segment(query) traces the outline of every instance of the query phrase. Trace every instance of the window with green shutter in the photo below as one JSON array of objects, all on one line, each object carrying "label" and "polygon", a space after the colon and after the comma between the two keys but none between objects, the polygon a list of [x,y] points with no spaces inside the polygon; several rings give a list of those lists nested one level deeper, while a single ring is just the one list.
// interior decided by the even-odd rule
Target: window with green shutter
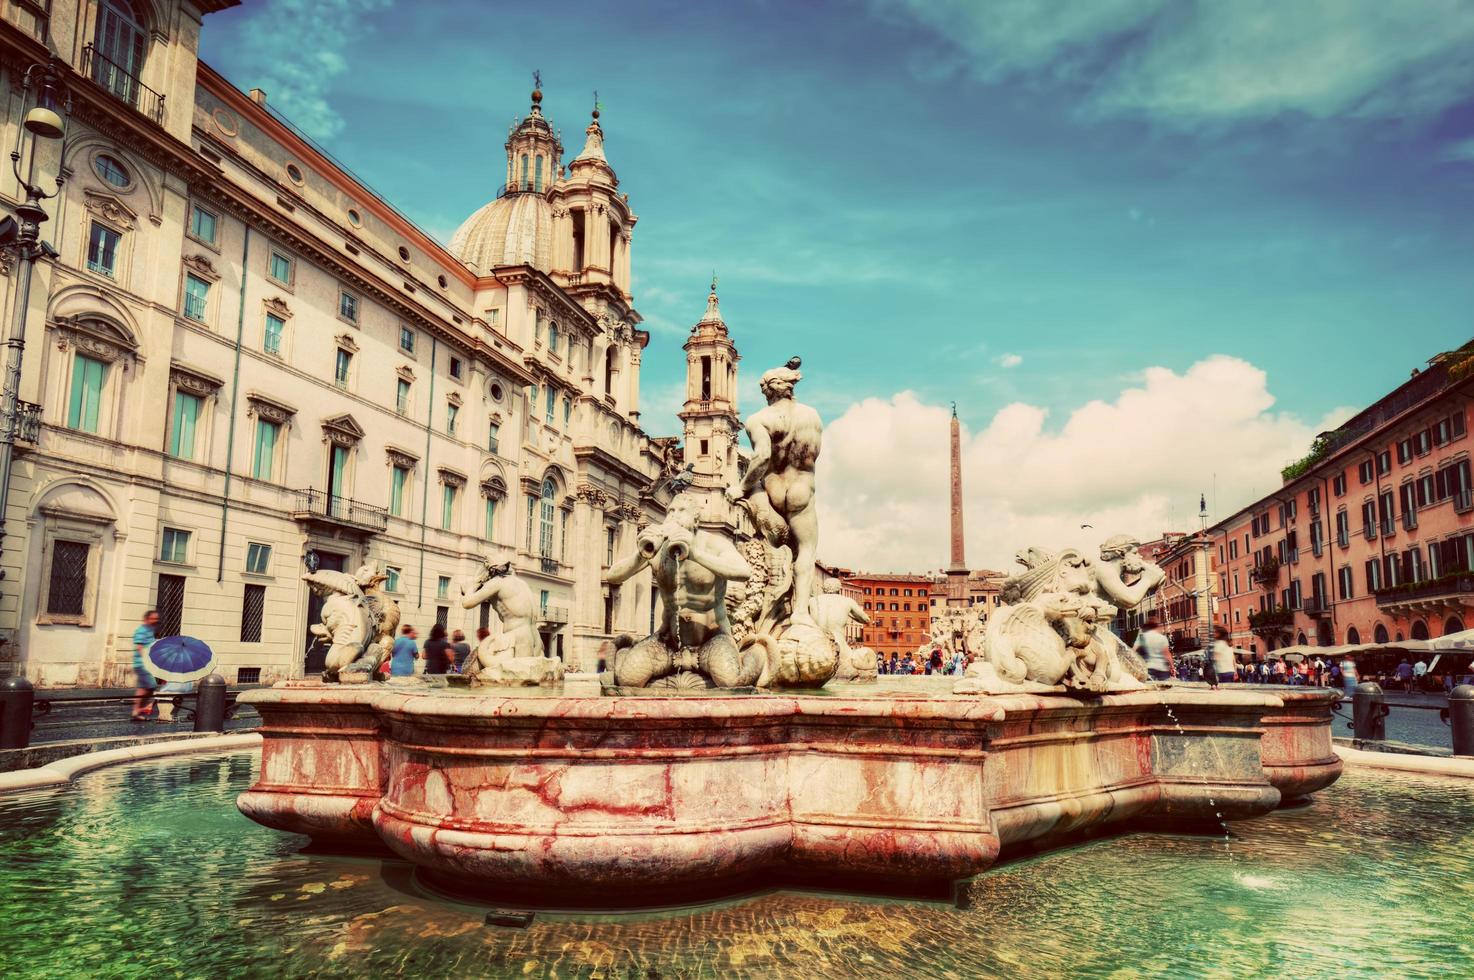
[{"label": "window with green shutter", "polygon": [[402,466],[393,466],[391,479],[390,514],[399,517],[405,516],[404,509],[409,478],[410,470]]},{"label": "window with green shutter", "polygon": [[100,405],[108,367],[105,362],[77,353],[74,362],[67,420],[68,427],[94,433],[98,431]]},{"label": "window with green shutter", "polygon": [[169,454],[176,458],[191,460],[195,458],[197,424],[203,405],[203,398],[181,391],[176,391],[172,424],[170,436]]},{"label": "window with green shutter", "polygon": [[280,424],[264,419],[258,419],[257,424],[252,466],[252,475],[256,479],[270,482],[273,478],[276,447],[280,432]]},{"label": "window with green shutter", "polygon": [[263,346],[264,351],[271,354],[280,354],[285,325],[285,321],[281,318],[272,314],[267,314]]}]

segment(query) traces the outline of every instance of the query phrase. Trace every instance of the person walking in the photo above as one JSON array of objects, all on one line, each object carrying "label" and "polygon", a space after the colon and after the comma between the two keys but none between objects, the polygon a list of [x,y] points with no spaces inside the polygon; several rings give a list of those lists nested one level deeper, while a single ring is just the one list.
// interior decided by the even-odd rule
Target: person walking
[{"label": "person walking", "polygon": [[1220,684],[1233,682],[1235,667],[1234,652],[1228,641],[1230,636],[1229,630],[1223,626],[1214,626],[1214,640],[1211,646],[1210,654],[1211,666],[1209,674],[1209,685],[1216,689]]},{"label": "person walking", "polygon": [[1351,657],[1347,656],[1342,661],[1340,665],[1341,679],[1346,698],[1352,698],[1359,679],[1356,663]]},{"label": "person walking", "polygon": [[390,676],[395,677],[414,676],[415,664],[420,655],[416,639],[416,630],[412,625],[406,624],[401,628],[401,636],[396,639],[391,652],[390,665]]},{"label": "person walking", "polygon": [[133,636],[135,681],[136,685],[135,701],[130,718],[131,721],[146,721],[154,712],[153,695],[158,683],[146,666],[145,654],[157,639],[156,631],[160,618],[157,610],[146,611]]},{"label": "person walking", "polygon": [[1417,663],[1413,665],[1414,679],[1414,686],[1419,690],[1425,689],[1426,683],[1426,679],[1429,669],[1428,665],[1425,660],[1420,659]]},{"label": "person walking", "polygon": [[463,630],[458,629],[453,632],[451,648],[455,656],[453,667],[454,672],[460,673],[464,668],[472,648],[465,638]]},{"label": "person walking", "polygon": [[453,662],[453,653],[447,637],[446,628],[438,622],[432,625],[429,637],[423,648],[423,657],[425,661],[425,674],[445,675]]},{"label": "person walking", "polygon": [[1411,693],[1414,674],[1414,670],[1405,655],[1395,669],[1397,678],[1399,682],[1404,688],[1405,693]]},{"label": "person walking", "polygon": [[1174,666],[1170,643],[1167,638],[1160,630],[1160,624],[1154,619],[1149,619],[1145,622],[1133,648],[1143,656],[1150,679],[1162,681],[1171,679],[1174,675]]}]

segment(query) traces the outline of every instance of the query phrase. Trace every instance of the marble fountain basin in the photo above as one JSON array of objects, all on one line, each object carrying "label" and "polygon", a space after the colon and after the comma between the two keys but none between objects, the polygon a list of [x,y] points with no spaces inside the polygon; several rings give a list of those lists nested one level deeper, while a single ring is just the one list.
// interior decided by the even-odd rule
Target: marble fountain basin
[{"label": "marble fountain basin", "polygon": [[683,696],[569,696],[556,689],[460,690],[342,686],[299,680],[241,696],[262,714],[260,780],[237,800],[242,813],[265,826],[310,835],[318,845],[340,848],[386,847],[416,865],[424,879],[452,890],[571,907],[667,904],[679,898],[788,882],[896,892],[940,889],[985,870],[1010,848],[1047,846],[1108,825],[1199,826],[1261,815],[1334,782],[1343,768],[1330,743],[1334,691],[1166,688],[1087,698],[1059,695],[956,696],[936,690],[842,683],[820,692]]}]

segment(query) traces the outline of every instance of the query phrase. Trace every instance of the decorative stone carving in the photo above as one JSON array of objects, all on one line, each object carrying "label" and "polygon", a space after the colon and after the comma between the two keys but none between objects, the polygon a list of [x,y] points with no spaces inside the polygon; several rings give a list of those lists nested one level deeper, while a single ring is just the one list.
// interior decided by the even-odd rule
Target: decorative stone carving
[{"label": "decorative stone carving", "polygon": [[503,500],[507,495],[507,486],[500,476],[493,476],[479,483],[482,496],[494,500]]},{"label": "decorative stone carving", "polygon": [[289,318],[293,315],[285,300],[278,296],[273,296],[264,300],[263,304],[269,312],[283,319]]},{"label": "decorative stone carving", "polygon": [[767,666],[760,650],[739,650],[727,617],[726,598],[727,582],[745,580],[750,573],[747,563],[726,536],[697,527],[703,503],[700,494],[682,493],[673,500],[663,523],[639,533],[635,552],[619,560],[601,577],[602,584],[618,586],[649,566],[660,595],[662,612],[655,632],[633,644],[626,636],[617,646],[609,679],[618,687],[746,687],[758,681]]},{"label": "decorative stone carving", "polygon": [[333,684],[342,680],[342,673],[351,667],[362,664],[368,679],[381,680],[379,669],[390,655],[400,613],[397,602],[381,593],[381,585],[389,577],[364,564],[355,574],[325,569],[304,573],[302,578],[313,592],[324,599],[320,622],[309,627],[317,643],[324,643],[329,647],[322,680]]},{"label": "decorative stone carving", "polygon": [[438,470],[438,474],[441,484],[455,488],[460,488],[465,486],[467,482],[467,478],[465,475],[450,469],[442,467]]},{"label": "decorative stone carving", "polygon": [[840,652],[815,622],[811,612],[818,537],[817,514],[814,505],[814,469],[822,440],[822,421],[815,410],[794,400],[793,388],[801,378],[797,356],[782,367],[764,372],[758,384],[769,405],[749,418],[746,428],[754,452],[741,482],[726,489],[728,498],[747,511],[758,531],[758,546],[748,549],[749,562],[766,583],[756,609],[750,609],[743,646],[763,646],[768,664],[759,686],[823,686],[837,671]]},{"label": "decorative stone carving", "polygon": [[[839,653],[836,675],[839,679],[853,679],[866,665],[849,646],[845,636],[845,630],[851,622],[863,625],[870,623],[870,617],[853,598],[842,594],[840,580],[828,577],[823,583],[821,594],[812,600],[812,612],[818,628],[827,635]],[[875,672],[875,661],[873,652],[862,647],[861,651],[868,659],[869,672],[872,676]]]},{"label": "decorative stone carving", "polygon": [[447,396],[447,402],[458,407],[462,406],[462,399],[459,393],[452,391]]},{"label": "decorative stone carving", "polygon": [[402,364],[397,367],[395,372],[398,378],[410,383],[414,383],[415,377],[414,372],[410,366],[406,364]]},{"label": "decorative stone carving", "polygon": [[576,498],[592,506],[603,509],[610,503],[610,497],[606,492],[590,483],[581,483],[576,490]]},{"label": "decorative stone carving", "polygon": [[484,638],[474,653],[468,668],[463,671],[477,686],[502,686],[533,685],[561,680],[563,673],[562,661],[546,656],[537,626],[537,609],[531,589],[517,575],[511,562],[498,565],[485,564],[473,590],[468,593],[463,590],[462,606],[468,610],[490,601],[501,623],[501,632]]},{"label": "decorative stone carving", "polygon": [[16,249],[12,246],[0,248],[0,276],[8,277],[11,273],[16,255]]},{"label": "decorative stone carving", "polygon": [[323,421],[324,442],[349,447],[356,446],[366,433],[352,416],[346,414]]},{"label": "decorative stone carving", "polygon": [[249,392],[247,396],[248,407],[247,412],[248,416],[254,415],[264,420],[284,425],[290,425],[296,413],[296,409],[255,392]]},{"label": "decorative stone carving", "polygon": [[974,650],[978,630],[970,630],[964,638],[969,652],[977,657],[954,688],[957,693],[998,693],[1070,689],[1093,692],[1137,689],[1143,685],[1135,670],[1122,667],[1130,653],[1108,627],[1119,608],[1134,608],[1164,579],[1163,570],[1137,555],[1135,539],[1119,535],[1104,542],[1096,563],[1074,548],[1054,554],[1038,548],[1024,549],[1016,557],[1025,570],[1005,581],[1001,595],[1002,605],[990,616],[982,633],[981,650]]},{"label": "decorative stone carving", "polygon": [[352,353],[358,353],[359,347],[352,334],[348,332],[344,332],[335,337],[335,341],[339,347]]},{"label": "decorative stone carving", "polygon": [[411,470],[417,467],[418,457],[406,451],[393,447],[386,447],[386,458],[391,466]]},{"label": "decorative stone carving", "polygon": [[188,270],[198,276],[212,282],[220,280],[221,276],[214,266],[210,259],[203,255],[197,254],[182,258],[182,265]]},{"label": "decorative stone carving", "polygon": [[222,380],[203,373],[178,365],[171,365],[170,376],[170,384],[184,392],[202,397],[213,396],[223,384]]},{"label": "decorative stone carving", "polygon": [[110,195],[88,189],[84,191],[84,205],[86,209],[106,222],[126,231],[134,228],[137,216],[136,212],[118,199]]}]

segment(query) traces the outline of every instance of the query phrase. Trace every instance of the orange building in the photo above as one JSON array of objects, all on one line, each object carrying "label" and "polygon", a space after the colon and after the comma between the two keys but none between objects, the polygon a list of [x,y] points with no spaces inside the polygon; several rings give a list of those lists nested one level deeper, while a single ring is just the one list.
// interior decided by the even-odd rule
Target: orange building
[{"label": "orange building", "polygon": [[877,574],[857,572],[842,580],[847,591],[857,588],[862,607],[871,618],[871,623],[863,628],[860,642],[888,658],[892,653],[903,656],[913,653],[930,638],[930,609],[933,584],[930,576]]},{"label": "orange building", "polygon": [[1262,653],[1292,643],[1320,645],[1430,638],[1465,629],[1474,603],[1474,485],[1470,474],[1469,400],[1474,394],[1474,343],[1437,356],[1422,371],[1334,431],[1320,435],[1305,458],[1283,469],[1283,487],[1211,527],[1215,582],[1215,622],[1231,629],[1234,645]]}]

